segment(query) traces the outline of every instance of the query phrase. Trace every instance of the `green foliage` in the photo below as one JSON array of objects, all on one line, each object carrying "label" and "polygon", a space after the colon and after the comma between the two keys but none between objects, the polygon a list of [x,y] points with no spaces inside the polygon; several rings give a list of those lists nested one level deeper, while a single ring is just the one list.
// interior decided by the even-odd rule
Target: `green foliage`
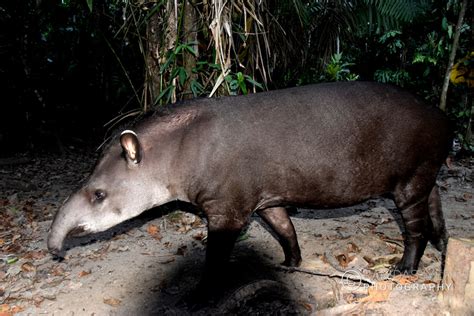
[{"label": "green foliage", "polygon": [[393,54],[397,53],[402,49],[403,49],[405,45],[404,44],[400,38],[400,35],[403,33],[400,31],[395,31],[389,31],[385,33],[380,36],[379,41],[380,44],[385,45],[388,51],[388,53]]},{"label": "green foliage", "polygon": [[379,82],[386,83],[392,83],[397,85],[403,87],[411,80],[410,75],[406,70],[400,69],[395,70],[387,69],[377,69],[374,74],[374,79]]},{"label": "green foliage", "polygon": [[93,0],[86,0],[86,2],[90,12],[94,11],[93,10]]},{"label": "green foliage", "polygon": [[230,89],[230,94],[233,95],[237,95],[241,93],[246,96],[249,92],[248,85],[249,85],[255,88],[256,87],[263,89],[263,86],[248,75],[245,75],[241,72],[239,72],[235,74],[230,74],[225,77],[225,79],[229,85]]},{"label": "green foliage", "polygon": [[371,7],[376,9],[377,13],[380,17],[377,18],[377,24],[387,26],[392,26],[399,25],[400,22],[409,22],[421,14],[425,12],[431,1],[425,0],[418,1],[406,0],[389,0],[385,1],[373,0],[363,0],[366,6]]},{"label": "green foliage", "polygon": [[354,63],[344,61],[342,53],[338,53],[340,54],[335,54],[331,57],[331,61],[326,66],[324,75],[321,77],[321,81],[353,81],[358,80],[359,76],[353,73],[351,73],[349,67],[354,65]]},{"label": "green foliage", "polygon": [[[246,94],[269,88],[283,87],[323,81],[372,80],[396,84],[416,92],[432,104],[437,105],[453,39],[460,0],[439,1],[421,0],[355,0],[231,1],[187,1],[195,15],[192,19],[183,1],[86,0],[78,1],[63,0],[59,2],[37,1],[9,1],[0,5],[0,26],[10,31],[0,34],[0,56],[4,62],[0,67],[0,73],[13,74],[3,84],[7,93],[5,104],[20,104],[29,120],[36,122],[47,121],[49,113],[83,110],[99,121],[123,113],[128,116],[133,111],[188,98],[207,95]],[[457,123],[457,132],[467,148],[473,147],[470,129],[472,92],[468,87],[451,85],[448,95],[448,114]],[[458,57],[466,55],[472,47],[471,26],[467,21],[462,27]],[[213,10],[218,3],[223,5],[220,11]],[[472,13],[472,2],[467,12]],[[151,86],[157,90],[151,94]]]},{"label": "green foliage", "polygon": [[[159,73],[163,75],[167,72],[171,73],[167,83],[163,85],[163,87],[160,93],[153,102],[154,105],[161,104],[167,104],[171,102],[173,94],[177,89],[181,89],[190,77],[190,75],[182,64],[182,60],[186,58],[185,54],[190,54],[196,57],[197,53],[192,46],[197,43],[191,42],[189,43],[182,43],[177,45],[173,50],[169,50],[165,62],[161,65]],[[196,96],[203,92],[202,86],[196,82],[193,83],[193,95]]]}]

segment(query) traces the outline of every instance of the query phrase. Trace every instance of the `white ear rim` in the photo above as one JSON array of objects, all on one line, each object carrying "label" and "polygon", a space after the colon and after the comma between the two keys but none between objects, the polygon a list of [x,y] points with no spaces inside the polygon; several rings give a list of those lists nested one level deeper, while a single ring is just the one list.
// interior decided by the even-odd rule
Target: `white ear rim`
[{"label": "white ear rim", "polygon": [[[120,134],[120,138],[125,134],[130,134],[134,135],[138,140],[138,137],[136,133],[134,131],[130,130],[125,130]],[[135,159],[129,159],[128,157],[129,161],[130,161],[135,165],[136,165],[140,162],[139,161],[137,157],[138,157],[137,155]],[[124,146],[123,148],[125,149]]]},{"label": "white ear rim", "polygon": [[121,136],[125,134],[130,133],[136,136],[137,137],[138,137],[136,133],[134,131],[130,130],[124,130],[121,134]]}]

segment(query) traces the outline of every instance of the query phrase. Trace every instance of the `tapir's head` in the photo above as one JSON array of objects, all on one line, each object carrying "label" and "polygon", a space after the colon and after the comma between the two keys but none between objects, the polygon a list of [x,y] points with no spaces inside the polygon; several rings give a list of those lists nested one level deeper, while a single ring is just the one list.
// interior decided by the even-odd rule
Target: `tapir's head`
[{"label": "tapir's head", "polygon": [[151,167],[152,160],[147,155],[136,133],[128,130],[121,133],[120,142],[113,144],[106,150],[89,179],[80,189],[69,197],[55,216],[48,238],[48,248],[53,254],[60,255],[65,238],[69,235],[74,235],[92,233],[103,231],[117,224],[134,217],[146,210],[158,205],[171,201],[172,197],[168,189],[166,171],[158,180],[156,174],[156,168]]}]

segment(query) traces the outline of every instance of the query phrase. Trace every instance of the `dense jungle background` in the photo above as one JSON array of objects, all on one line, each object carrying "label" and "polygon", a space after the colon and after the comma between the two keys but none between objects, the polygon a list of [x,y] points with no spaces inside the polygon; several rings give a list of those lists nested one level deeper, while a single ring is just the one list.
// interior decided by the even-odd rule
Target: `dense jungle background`
[{"label": "dense jungle background", "polygon": [[457,136],[464,152],[469,154],[474,148],[472,132],[473,45],[472,2],[457,0],[444,1],[434,0],[405,1],[349,0],[278,1],[274,0],[204,1],[139,0],[23,1],[5,0],[0,5],[0,83],[2,90],[2,111],[0,117],[0,156],[7,156],[13,152],[37,150],[66,151],[69,146],[101,143],[116,124],[164,104],[190,98],[242,94],[325,81],[366,80],[392,83],[413,91],[431,103],[444,109],[455,123]]}]

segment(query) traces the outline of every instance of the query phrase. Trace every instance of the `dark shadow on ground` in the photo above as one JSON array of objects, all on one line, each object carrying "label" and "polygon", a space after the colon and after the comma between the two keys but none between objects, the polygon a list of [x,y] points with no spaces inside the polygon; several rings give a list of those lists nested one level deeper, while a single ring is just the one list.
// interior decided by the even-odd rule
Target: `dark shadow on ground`
[{"label": "dark shadow on ground", "polygon": [[201,266],[196,266],[196,254],[196,250],[188,253],[185,259],[178,262],[173,262],[172,272],[167,274],[165,283],[158,275],[153,281],[155,292],[144,290],[150,311],[148,315],[217,315],[228,314],[237,315],[260,314],[269,314],[294,315],[303,313],[302,307],[297,304],[297,300],[276,273],[275,266],[270,264],[256,251],[243,245],[239,245],[239,249],[233,255],[228,265],[227,272],[222,277],[222,282],[213,289],[209,301],[202,301],[198,306],[189,304],[186,297],[197,287],[201,274],[196,271],[202,271],[204,260],[199,261]]}]

